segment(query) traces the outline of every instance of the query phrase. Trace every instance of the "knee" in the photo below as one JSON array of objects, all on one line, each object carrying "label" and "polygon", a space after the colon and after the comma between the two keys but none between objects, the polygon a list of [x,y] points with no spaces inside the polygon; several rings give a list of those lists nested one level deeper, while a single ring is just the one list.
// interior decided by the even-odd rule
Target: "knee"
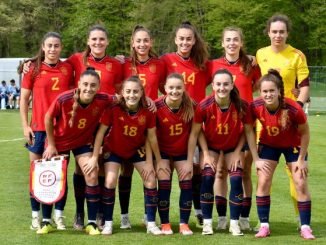
[{"label": "knee", "polygon": [[111,189],[116,187],[117,180],[116,176],[115,178],[107,178],[106,176],[105,181],[105,187]]},{"label": "knee", "polygon": [[89,173],[91,174],[85,175],[85,180],[87,185],[91,185],[92,186],[98,184],[98,175],[97,171],[92,171],[94,172]]},{"label": "knee", "polygon": [[164,168],[160,167],[156,170],[156,171],[158,179],[161,180],[170,179],[171,177],[171,171],[169,167]]}]

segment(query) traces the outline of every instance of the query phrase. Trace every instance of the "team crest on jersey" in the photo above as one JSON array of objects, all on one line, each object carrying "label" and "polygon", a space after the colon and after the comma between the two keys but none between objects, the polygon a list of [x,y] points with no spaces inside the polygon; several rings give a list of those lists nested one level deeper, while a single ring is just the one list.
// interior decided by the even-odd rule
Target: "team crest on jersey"
[{"label": "team crest on jersey", "polygon": [[214,120],[216,118],[213,114],[211,117],[211,120]]},{"label": "team crest on jersey", "polygon": [[106,62],[106,69],[107,71],[111,71],[112,69],[112,63],[110,62]]},{"label": "team crest on jersey", "polygon": [[156,71],[156,65],[155,64],[151,64],[149,67],[150,72],[155,73]]},{"label": "team crest on jersey", "polygon": [[68,72],[66,68],[66,67],[61,67],[60,70],[62,74],[66,76],[67,74],[68,76]]},{"label": "team crest on jersey", "polygon": [[139,117],[138,120],[139,125],[144,125],[146,121],[146,117],[142,115],[142,116]]},{"label": "team crest on jersey", "polygon": [[118,120],[124,121],[124,117],[122,116],[118,118],[120,119]]},{"label": "team crest on jersey", "polygon": [[233,112],[232,115],[232,120],[236,122],[238,120],[238,116],[237,112]]},{"label": "team crest on jersey", "polygon": [[169,122],[168,118],[165,117],[163,120],[164,124],[165,123]]},{"label": "team crest on jersey", "polygon": [[173,64],[172,62],[172,67],[177,67],[177,63],[175,61]]},{"label": "team crest on jersey", "polygon": [[95,116],[99,113],[100,109],[97,107],[95,107],[92,111],[92,115]]}]

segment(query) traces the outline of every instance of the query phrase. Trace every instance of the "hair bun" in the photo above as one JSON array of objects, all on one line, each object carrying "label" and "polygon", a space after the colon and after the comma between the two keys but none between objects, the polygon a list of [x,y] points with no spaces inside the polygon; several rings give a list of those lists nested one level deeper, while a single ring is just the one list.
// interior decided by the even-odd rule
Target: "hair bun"
[{"label": "hair bun", "polygon": [[282,78],[279,72],[280,71],[278,71],[275,69],[270,69],[268,70],[268,74],[269,74],[273,75],[277,77],[281,80],[282,80]]},{"label": "hair bun", "polygon": [[95,71],[95,68],[90,66],[89,66],[85,69],[88,71]]},{"label": "hair bun", "polygon": [[192,25],[190,21],[186,20],[187,21],[183,21],[182,24],[183,25]]}]

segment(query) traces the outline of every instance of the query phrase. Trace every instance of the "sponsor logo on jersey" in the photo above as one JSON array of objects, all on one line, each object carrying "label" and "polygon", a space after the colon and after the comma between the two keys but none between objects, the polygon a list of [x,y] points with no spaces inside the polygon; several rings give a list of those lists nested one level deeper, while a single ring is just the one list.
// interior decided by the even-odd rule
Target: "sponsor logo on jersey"
[{"label": "sponsor logo on jersey", "polygon": [[120,119],[118,120],[124,121],[124,117],[122,116],[118,118]]},{"label": "sponsor logo on jersey", "polygon": [[173,63],[172,64],[173,67],[177,67],[177,63],[175,62]]},{"label": "sponsor logo on jersey", "polygon": [[168,118],[165,117],[163,120],[164,124],[165,123],[169,122]]}]

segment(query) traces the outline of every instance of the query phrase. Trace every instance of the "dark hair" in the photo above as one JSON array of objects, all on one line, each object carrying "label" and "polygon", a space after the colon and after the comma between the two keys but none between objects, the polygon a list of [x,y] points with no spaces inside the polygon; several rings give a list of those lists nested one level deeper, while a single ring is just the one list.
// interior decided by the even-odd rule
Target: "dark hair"
[{"label": "dark hair", "polygon": [[[109,38],[109,34],[105,27],[104,26],[99,24],[94,24],[96,25],[91,26],[88,31],[87,37],[88,39],[91,33],[92,32],[97,30],[100,31],[104,32],[107,38]],[[83,54],[83,63],[86,67],[87,65],[87,60],[91,52],[91,49],[88,44]]]},{"label": "dark hair", "polygon": [[179,30],[182,29],[188,29],[192,31],[194,35],[195,41],[195,43],[191,50],[190,57],[198,69],[206,69],[205,64],[209,57],[209,54],[207,49],[207,45],[204,41],[200,34],[194,26],[188,21],[184,21],[176,28],[175,35],[176,35]]},{"label": "dark hair", "polygon": [[60,34],[56,32],[47,32],[43,37],[40,44],[40,47],[37,53],[34,57],[31,58],[26,60],[19,65],[18,69],[18,73],[21,74],[23,71],[23,67],[26,62],[31,61],[33,64],[34,62],[34,68],[31,77],[32,81],[34,81],[36,77],[40,72],[41,65],[45,58],[45,54],[43,50],[43,48],[45,41],[49,38],[56,38],[60,40],[60,43],[62,43],[62,39]]},{"label": "dark hair", "polygon": [[252,68],[251,60],[248,58],[244,49],[244,36],[241,28],[230,26],[231,27],[226,27],[223,29],[222,38],[222,42],[224,39],[225,32],[230,31],[234,31],[238,33],[243,44],[243,46],[240,48],[239,57],[241,69],[244,74],[247,75],[251,72]]},{"label": "dark hair", "polygon": [[[230,99],[231,101],[234,105],[240,116],[243,116],[245,113],[246,108],[246,104],[244,103],[243,102],[240,97],[239,91],[235,85],[234,85],[232,90],[230,92]],[[233,77],[233,75],[226,69],[219,69],[214,73],[212,83],[214,80],[215,76],[221,74],[225,74],[229,76],[231,82],[234,84]]]},{"label": "dark hair", "polygon": [[[182,97],[182,101],[180,106],[181,112],[181,117],[185,123],[190,122],[194,116],[194,102],[191,98],[186,90],[184,90]],[[181,74],[177,73],[172,73],[168,75],[166,79],[166,84],[169,79],[172,78],[178,79],[182,81],[182,82],[184,86],[184,78]]]},{"label": "dark hair", "polygon": [[281,119],[281,123],[282,129],[286,129],[287,128],[288,116],[288,111],[285,105],[284,94],[284,85],[283,80],[280,74],[277,70],[273,69],[269,69],[267,74],[266,74],[259,79],[258,84],[259,89],[261,90],[261,84],[266,81],[270,81],[274,83],[279,90],[280,92],[279,100],[280,104],[280,108],[282,109]]},{"label": "dark hair", "polygon": [[[136,25],[133,30],[132,33],[130,43],[130,53],[132,68],[132,70],[134,74],[138,74],[137,67],[136,69],[137,54],[134,48],[133,49],[133,44],[134,38],[137,32],[142,31],[146,32],[149,36],[152,41],[152,36],[149,30],[143,26],[139,25]],[[149,57],[153,57],[157,58],[158,56],[151,46],[149,53]]]},{"label": "dark hair", "polygon": [[[74,97],[73,95],[74,102],[72,106],[71,117],[68,122],[70,127],[73,127],[74,119],[76,115],[76,111],[78,106],[78,102],[80,94],[80,90],[81,89],[77,88],[75,90]],[[100,84],[100,77],[93,67],[87,67],[87,69],[81,74],[80,79],[84,76],[89,75],[90,75],[96,78]]]},{"label": "dark hair", "polygon": [[[125,80],[123,82],[121,86],[120,94],[121,94],[124,87],[127,82],[133,82],[137,83],[140,87],[142,91],[142,95],[139,102],[139,106],[143,108],[147,108],[148,107],[147,103],[146,98],[144,87],[141,81],[137,75],[133,75],[135,76],[131,76]],[[120,103],[123,109],[127,110],[126,102],[122,95],[122,97]]]},{"label": "dark hair", "polygon": [[279,21],[284,23],[286,26],[287,32],[290,32],[292,27],[292,24],[288,16],[285,16],[287,15],[276,13],[278,14],[275,14],[271,17],[268,20],[266,24],[265,31],[264,29],[265,34],[268,34],[270,30],[271,23]]}]

